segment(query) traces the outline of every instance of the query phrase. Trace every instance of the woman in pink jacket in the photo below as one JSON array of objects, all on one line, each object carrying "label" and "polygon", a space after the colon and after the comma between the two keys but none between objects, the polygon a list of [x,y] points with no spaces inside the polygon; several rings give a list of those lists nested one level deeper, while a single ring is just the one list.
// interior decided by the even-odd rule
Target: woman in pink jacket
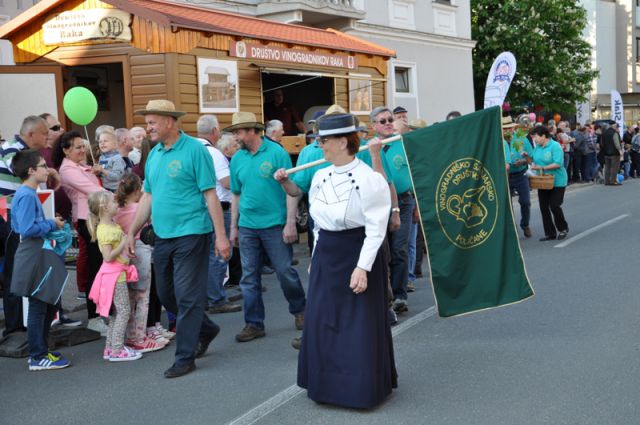
[{"label": "woman in pink jacket", "polygon": [[[86,288],[85,295],[89,294],[93,282],[102,262],[102,256],[97,244],[91,240],[86,221],[89,215],[88,198],[90,194],[104,190],[101,186],[97,175],[100,170],[95,167],[85,165],[86,151],[85,142],[78,132],[71,131],[63,134],[54,148],[53,157],[55,166],[59,168],[61,183],[72,204],[72,219],[78,234],[79,251],[77,261],[77,274],[78,286]],[[87,306],[89,322],[88,328],[101,332],[106,332],[106,326],[97,315],[95,304],[87,298]]]}]

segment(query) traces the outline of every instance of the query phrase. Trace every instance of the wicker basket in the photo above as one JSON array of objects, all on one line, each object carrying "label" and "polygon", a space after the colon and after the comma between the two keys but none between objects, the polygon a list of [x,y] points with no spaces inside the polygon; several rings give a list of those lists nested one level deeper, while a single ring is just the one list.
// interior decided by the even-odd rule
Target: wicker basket
[{"label": "wicker basket", "polygon": [[531,189],[536,189],[549,190],[553,189],[554,185],[554,176],[549,174],[545,174],[541,169],[541,175],[529,175],[529,184]]}]

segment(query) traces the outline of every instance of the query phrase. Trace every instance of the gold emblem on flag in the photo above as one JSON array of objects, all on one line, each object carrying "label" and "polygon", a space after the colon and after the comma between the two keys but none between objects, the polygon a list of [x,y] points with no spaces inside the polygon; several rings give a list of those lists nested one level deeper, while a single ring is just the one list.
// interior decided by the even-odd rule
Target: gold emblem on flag
[{"label": "gold emblem on flag", "polygon": [[437,187],[437,214],[440,225],[444,233],[451,243],[462,249],[468,249],[478,246],[488,239],[494,230],[498,213],[498,206],[494,182],[489,172],[480,161],[474,158],[462,158],[451,163],[442,174]]}]

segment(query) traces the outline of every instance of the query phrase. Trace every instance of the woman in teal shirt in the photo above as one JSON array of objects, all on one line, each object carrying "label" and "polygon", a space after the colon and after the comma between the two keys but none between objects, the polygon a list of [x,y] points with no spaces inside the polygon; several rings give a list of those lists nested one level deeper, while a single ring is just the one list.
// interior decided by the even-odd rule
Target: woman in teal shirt
[{"label": "woman in teal shirt", "polygon": [[564,157],[564,153],[561,146],[555,141],[551,137],[549,130],[543,126],[539,126],[533,129],[533,139],[537,146],[533,153],[533,164],[531,168],[539,172],[541,171],[554,176],[554,188],[547,190],[539,189],[538,194],[539,202],[545,235],[540,241],[546,241],[558,239],[561,240],[566,238],[568,231],[568,225],[566,221],[561,207],[567,183],[567,175],[566,170],[563,165]]}]

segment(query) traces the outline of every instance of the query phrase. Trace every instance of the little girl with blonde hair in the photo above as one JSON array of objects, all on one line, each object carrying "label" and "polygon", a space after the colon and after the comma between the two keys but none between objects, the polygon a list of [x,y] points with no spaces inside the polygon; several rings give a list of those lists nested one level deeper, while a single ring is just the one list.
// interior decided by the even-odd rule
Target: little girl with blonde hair
[{"label": "little girl with blonde hair", "polygon": [[[149,338],[146,333],[151,283],[151,265],[152,248],[140,241],[140,231],[135,237],[136,256],[130,260],[138,272],[138,281],[128,283],[131,312],[128,325],[126,345],[142,353],[160,350],[168,344],[169,340],[162,338],[157,339]],[[126,235],[134,220],[139,200],[142,195],[142,181],[136,174],[130,173],[125,175],[119,184],[115,196],[119,209],[114,219],[117,224],[121,226]]]},{"label": "little girl with blonde hair", "polygon": [[141,353],[124,345],[125,335],[131,311],[127,285],[127,281],[138,281],[137,271],[123,254],[125,250],[127,239],[119,225],[115,223],[114,218],[118,210],[113,194],[109,192],[103,191],[94,193],[88,199],[90,213],[87,222],[87,226],[93,242],[97,240],[99,248],[103,256],[103,263],[94,281],[89,298],[95,302],[97,313],[103,317],[110,317],[109,324],[103,358],[112,362],[116,362],[136,360],[142,357]]}]

